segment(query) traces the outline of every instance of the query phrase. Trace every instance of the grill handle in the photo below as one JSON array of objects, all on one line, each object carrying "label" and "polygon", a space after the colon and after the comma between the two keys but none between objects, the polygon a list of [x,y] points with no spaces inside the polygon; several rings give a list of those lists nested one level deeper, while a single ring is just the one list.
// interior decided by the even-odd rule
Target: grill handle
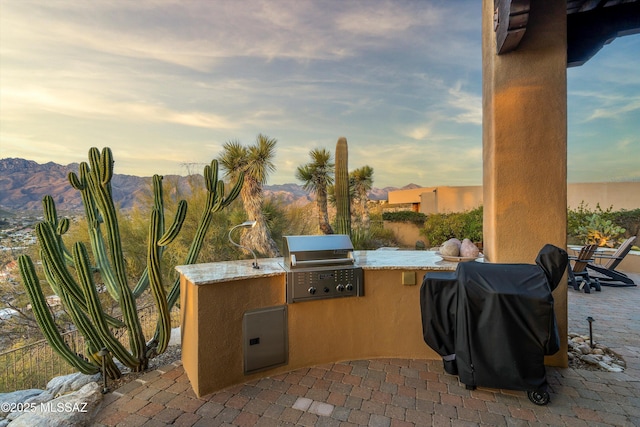
[{"label": "grill handle", "polygon": [[355,264],[355,259],[351,257],[347,258],[331,259],[313,260],[299,261],[298,262],[294,254],[291,254],[291,267],[298,267],[318,265],[341,264]]}]

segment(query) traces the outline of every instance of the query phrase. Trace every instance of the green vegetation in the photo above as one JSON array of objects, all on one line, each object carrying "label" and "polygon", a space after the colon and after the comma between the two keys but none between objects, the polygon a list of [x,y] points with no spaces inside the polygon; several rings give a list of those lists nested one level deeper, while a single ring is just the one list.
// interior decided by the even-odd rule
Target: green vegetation
[{"label": "green vegetation", "polygon": [[341,234],[351,235],[351,199],[349,189],[348,156],[348,147],[346,138],[341,137],[337,140],[335,158],[336,158],[335,171],[335,186],[334,190],[336,205],[336,233]]},{"label": "green vegetation", "polygon": [[[601,246],[615,247],[625,238],[640,234],[640,209],[613,211],[612,206],[604,211],[598,204],[593,211],[582,203],[577,209],[568,209],[567,219],[568,239],[568,244],[597,244]],[[431,246],[437,246],[451,238],[468,238],[476,243],[482,241],[482,207],[463,212],[427,215],[420,233],[427,238]],[[401,221],[405,214],[408,222],[415,218],[415,223],[419,224],[420,214],[411,212],[398,212],[394,213],[385,213],[383,219]]]},{"label": "green vegetation", "polygon": [[614,247],[624,239],[631,236],[640,234],[640,209],[613,211],[612,206],[604,210],[598,204],[594,210],[589,209],[587,205],[582,203],[575,209],[569,209],[567,217],[568,241],[571,244],[597,244],[601,246]]},{"label": "green vegetation", "polygon": [[451,238],[457,238],[461,240],[467,238],[474,242],[481,242],[483,239],[483,207],[478,208],[462,212],[434,214],[428,215],[420,234],[426,237],[430,246],[439,246],[447,240]]},{"label": "green vegetation", "polygon": [[333,174],[335,171],[335,165],[332,161],[331,153],[326,149],[321,149],[317,148],[310,151],[311,162],[297,167],[295,175],[297,179],[303,182],[303,189],[314,193],[316,197],[317,213],[319,228],[323,234],[333,234],[334,232],[329,222],[328,205],[328,187],[334,183]]},{"label": "green vegetation", "polygon": [[254,145],[244,147],[239,141],[231,141],[224,144],[222,153],[219,160],[221,164],[226,170],[231,179],[238,180],[240,176],[244,176],[245,183],[240,194],[248,220],[256,220],[256,225],[242,234],[239,242],[244,246],[252,248],[257,252],[266,257],[274,257],[279,255],[276,243],[272,238],[263,213],[263,186],[267,181],[269,174],[276,169],[273,159],[275,155],[275,147],[278,140],[259,134]]},{"label": "green vegetation", "polygon": [[370,222],[370,215],[368,207],[368,192],[372,189],[373,183],[373,175],[374,171],[372,167],[366,165],[357,169],[356,169],[349,173],[349,181],[350,197],[354,206],[355,218],[355,222],[357,226],[365,229],[369,228]]},{"label": "green vegetation", "polygon": [[395,212],[387,212],[383,213],[382,218],[384,221],[399,222],[409,222],[414,224],[420,227],[422,227],[427,219],[427,217],[424,213],[411,211],[399,211]]},{"label": "green vegetation", "polygon": [[[85,339],[84,354],[78,354],[64,342],[57,323],[48,306],[34,264],[28,254],[18,257],[21,278],[30,299],[35,317],[48,342],[63,359],[83,373],[94,373],[104,366],[112,379],[122,375],[114,361],[113,356],[133,371],[145,370],[149,359],[165,351],[170,337],[170,311],[179,298],[179,280],[175,279],[172,286],[167,288],[163,265],[166,248],[180,236],[187,212],[187,201],[178,201],[171,225],[165,225],[166,210],[161,176],[153,176],[153,199],[147,231],[145,258],[145,267],[135,286],[131,286],[117,211],[112,198],[113,157],[110,148],[89,150],[89,163],[81,162],[79,175],[69,173],[69,181],[82,195],[91,252],[91,258],[85,242],[77,241],[69,251],[62,237],[70,229],[70,219],[58,217],[53,199],[47,195],[43,201],[45,220],[35,225],[46,282],[60,298],[67,314]],[[215,213],[229,206],[240,193],[245,175],[240,173],[235,184],[226,198],[224,181],[218,179],[218,162],[214,160],[204,168],[204,178],[207,190],[206,200],[186,255],[180,264],[191,264],[196,262]],[[155,331],[152,340],[146,341],[138,315],[136,300],[148,290],[158,314]],[[118,320],[106,312],[98,289],[104,287],[108,295],[116,301],[123,320]],[[128,334],[128,346],[124,345],[116,338],[124,329]],[[108,349],[109,355],[101,358],[97,354],[103,348]]]}]

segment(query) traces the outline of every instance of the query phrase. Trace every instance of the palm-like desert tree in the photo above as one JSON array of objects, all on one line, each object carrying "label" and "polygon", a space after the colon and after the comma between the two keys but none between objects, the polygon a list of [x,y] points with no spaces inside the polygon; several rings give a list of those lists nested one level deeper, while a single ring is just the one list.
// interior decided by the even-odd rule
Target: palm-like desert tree
[{"label": "palm-like desert tree", "polygon": [[311,162],[298,167],[295,174],[296,178],[304,183],[303,188],[308,191],[315,193],[318,213],[318,221],[320,230],[324,234],[333,234],[333,230],[329,222],[327,196],[328,187],[333,183],[333,176],[335,165],[332,161],[332,154],[326,149],[317,148],[310,151]]},{"label": "palm-like desert tree", "polygon": [[371,189],[373,184],[373,168],[367,165],[355,170],[350,173],[350,182],[353,194],[358,203],[358,208],[361,218],[361,223],[364,228],[368,227],[370,222],[369,213],[367,205],[368,199],[368,193]]},{"label": "palm-like desert tree", "polygon": [[255,220],[257,224],[241,236],[242,245],[249,247],[265,256],[272,257],[278,256],[279,252],[275,243],[271,237],[263,211],[263,186],[267,181],[269,174],[275,170],[274,162],[276,139],[259,134],[254,145],[246,147],[236,140],[227,142],[223,145],[223,151],[219,159],[220,164],[224,167],[232,180],[236,180],[237,175],[244,171],[245,176],[244,184],[240,193],[246,214],[250,220]]}]

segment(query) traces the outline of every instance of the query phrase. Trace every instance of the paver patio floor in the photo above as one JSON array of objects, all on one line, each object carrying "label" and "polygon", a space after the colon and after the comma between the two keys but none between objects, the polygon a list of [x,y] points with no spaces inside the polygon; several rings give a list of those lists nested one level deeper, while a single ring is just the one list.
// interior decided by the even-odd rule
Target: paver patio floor
[{"label": "paver patio floor", "polygon": [[[627,364],[626,371],[619,373],[547,367],[547,379],[550,385],[551,404],[538,406],[530,402],[525,392],[482,388],[468,390],[454,377],[443,372],[441,360],[378,359],[353,361],[311,367],[231,387],[200,398],[196,397],[179,361],[151,372],[107,395],[100,411],[93,420],[96,426],[294,426],[471,426],[480,425],[503,426],[640,426],[640,287],[626,288],[603,287],[603,291],[586,294],[569,289],[569,331],[588,335],[588,316],[593,317],[594,339],[623,356]],[[635,282],[640,284],[640,275],[633,275]]]}]

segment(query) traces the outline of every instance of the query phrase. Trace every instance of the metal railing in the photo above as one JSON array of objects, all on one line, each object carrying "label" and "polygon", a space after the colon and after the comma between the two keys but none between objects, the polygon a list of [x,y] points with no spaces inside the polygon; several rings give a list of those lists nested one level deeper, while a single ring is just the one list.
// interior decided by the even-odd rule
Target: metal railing
[{"label": "metal railing", "polygon": [[[56,376],[65,375],[78,371],[63,359],[51,348],[46,340],[42,340],[14,349],[0,353],[0,393],[10,392],[25,389],[44,389],[49,381]],[[155,332],[157,313],[154,305],[139,308],[138,313],[145,336],[150,337]],[[62,334],[63,339],[72,351],[79,354],[85,353],[84,338],[78,331],[74,330]],[[174,328],[180,325],[179,316],[179,309],[174,307],[171,313],[171,324]],[[121,342],[126,345],[127,341],[127,332],[116,335]]]}]

